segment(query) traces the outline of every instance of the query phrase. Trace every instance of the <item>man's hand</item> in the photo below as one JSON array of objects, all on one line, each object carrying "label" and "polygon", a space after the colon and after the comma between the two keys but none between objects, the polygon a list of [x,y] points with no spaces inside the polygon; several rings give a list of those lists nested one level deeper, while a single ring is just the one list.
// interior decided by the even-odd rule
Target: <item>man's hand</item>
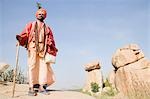
[{"label": "man's hand", "polygon": [[22,39],[22,37],[18,35],[16,35],[16,39],[18,40],[16,44],[16,46],[19,46],[21,44],[19,43]]},{"label": "man's hand", "polygon": [[16,39],[19,41],[23,40],[22,39],[22,37],[18,35],[16,35]]}]

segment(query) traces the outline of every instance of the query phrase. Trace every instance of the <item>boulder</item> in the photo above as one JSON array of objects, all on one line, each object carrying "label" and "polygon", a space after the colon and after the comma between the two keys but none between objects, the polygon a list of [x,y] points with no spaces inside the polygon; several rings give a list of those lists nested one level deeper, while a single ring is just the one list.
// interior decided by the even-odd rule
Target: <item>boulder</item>
[{"label": "boulder", "polygon": [[2,63],[1,61],[0,66],[0,74],[4,72],[9,66],[10,65],[6,63]]},{"label": "boulder", "polygon": [[134,44],[130,44],[126,46],[125,46],[122,48],[118,49],[115,53],[112,58],[112,64],[114,67],[115,68],[123,67],[124,66],[135,62],[142,58],[144,58],[144,55],[142,51],[140,50],[138,45]]},{"label": "boulder", "polygon": [[108,81],[111,85],[112,88],[116,88],[115,83],[115,70],[114,70],[110,72],[108,76]]},{"label": "boulder", "polygon": [[114,80],[117,90],[125,96],[129,98],[130,99],[150,99],[150,66],[150,62],[149,60],[145,58],[143,53],[140,49],[138,45],[134,44],[131,44],[119,49],[118,49],[114,55],[113,55],[112,59],[112,63],[116,70],[115,77],[115,82]]},{"label": "boulder", "polygon": [[89,71],[97,69],[100,69],[100,65],[99,61],[93,61],[85,65],[85,71]]}]

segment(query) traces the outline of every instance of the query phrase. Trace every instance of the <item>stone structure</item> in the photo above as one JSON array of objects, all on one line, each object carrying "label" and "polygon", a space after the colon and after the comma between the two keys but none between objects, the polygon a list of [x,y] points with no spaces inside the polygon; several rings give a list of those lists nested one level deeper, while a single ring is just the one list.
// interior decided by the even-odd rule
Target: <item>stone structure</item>
[{"label": "stone structure", "polygon": [[99,92],[101,92],[103,83],[102,78],[102,74],[100,70],[101,66],[100,68],[100,64],[99,61],[94,61],[85,65],[85,70],[87,74],[86,82],[84,87],[83,90],[84,92],[88,91],[86,92],[92,92],[91,89],[91,83],[97,83],[98,84],[100,88],[99,87]]},{"label": "stone structure", "polygon": [[2,77],[2,73],[4,73],[9,66],[7,63],[4,63],[0,62],[0,81],[1,83],[4,79]]},{"label": "stone structure", "polygon": [[[144,57],[144,55],[137,44],[131,44],[119,49],[118,49],[114,55],[113,54],[112,60],[112,64],[116,70],[115,77],[115,82],[114,80],[117,89],[122,95],[128,97],[128,99],[150,99],[150,61]],[[125,98],[121,98],[119,99],[123,99]]]},{"label": "stone structure", "polygon": [[7,63],[0,63],[0,74],[4,72],[9,66]]}]

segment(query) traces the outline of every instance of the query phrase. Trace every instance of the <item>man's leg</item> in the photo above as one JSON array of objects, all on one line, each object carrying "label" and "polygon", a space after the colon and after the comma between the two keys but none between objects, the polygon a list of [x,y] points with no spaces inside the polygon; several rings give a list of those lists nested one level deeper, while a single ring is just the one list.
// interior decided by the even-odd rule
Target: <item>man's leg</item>
[{"label": "man's leg", "polygon": [[29,65],[28,69],[29,75],[28,73],[29,77],[29,95],[33,95],[33,96],[37,95],[37,92],[36,91],[38,87],[37,85],[39,84],[38,78],[39,76],[38,77],[39,73],[39,59],[37,57],[35,50],[32,50],[28,51],[28,67]]},{"label": "man's leg", "polygon": [[39,71],[39,82],[41,90],[46,90],[46,87],[54,83],[54,74],[52,68],[51,69],[50,64],[46,64],[44,60],[44,58],[40,58],[40,62]]}]

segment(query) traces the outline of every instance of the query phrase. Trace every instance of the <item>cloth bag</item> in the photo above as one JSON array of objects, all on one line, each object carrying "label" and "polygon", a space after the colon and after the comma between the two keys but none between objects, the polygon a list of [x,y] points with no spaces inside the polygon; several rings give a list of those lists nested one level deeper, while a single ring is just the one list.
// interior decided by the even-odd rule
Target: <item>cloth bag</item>
[{"label": "cloth bag", "polygon": [[52,55],[48,53],[46,53],[45,58],[45,62],[47,63],[51,63],[55,64],[56,60],[56,56]]}]

